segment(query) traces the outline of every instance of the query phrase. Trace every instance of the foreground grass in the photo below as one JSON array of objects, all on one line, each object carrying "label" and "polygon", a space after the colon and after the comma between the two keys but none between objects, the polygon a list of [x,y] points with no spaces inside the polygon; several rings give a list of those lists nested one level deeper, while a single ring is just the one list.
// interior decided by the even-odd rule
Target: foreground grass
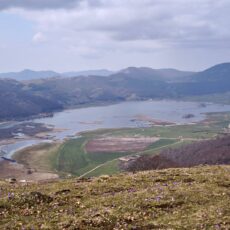
[{"label": "foreground grass", "polygon": [[116,175],[111,177],[105,176],[94,179],[85,179],[63,180],[55,182],[25,185],[15,184],[11,185],[6,182],[0,182],[1,191],[0,200],[0,229],[117,229],[221,229],[230,229],[230,166],[214,166],[210,167],[199,167],[188,169],[172,169],[156,171],[150,171],[133,174]]}]

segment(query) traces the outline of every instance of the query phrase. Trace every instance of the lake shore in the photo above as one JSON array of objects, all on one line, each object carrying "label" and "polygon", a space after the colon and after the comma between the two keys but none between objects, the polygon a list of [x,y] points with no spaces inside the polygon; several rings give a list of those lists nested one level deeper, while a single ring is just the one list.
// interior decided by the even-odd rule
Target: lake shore
[{"label": "lake shore", "polygon": [[30,182],[31,181],[44,181],[57,179],[59,178],[58,174],[47,172],[40,171],[35,171],[25,167],[24,165],[20,164],[11,163],[7,161],[0,161],[0,171],[1,179],[15,178],[15,179],[19,181],[21,180]]},{"label": "lake shore", "polygon": [[34,181],[38,181],[51,180],[59,178],[59,175],[52,168],[48,162],[50,157],[52,157],[53,151],[57,149],[60,143],[44,143],[33,146],[27,147],[17,151],[13,154],[12,159],[18,163],[13,163],[7,160],[0,160],[0,177],[3,179],[10,178],[14,178],[18,180]]},{"label": "lake shore", "polygon": [[[41,159],[45,159],[47,151],[38,149],[42,141],[49,141],[55,144],[58,139],[60,144],[63,141],[71,139],[77,136],[79,137],[83,134],[84,135],[89,136],[93,133],[98,134],[102,133],[106,130],[112,133],[119,132],[121,136],[126,133],[130,133],[137,131],[141,136],[142,131],[151,134],[154,129],[162,129],[167,135],[168,129],[178,130],[182,133],[184,127],[194,133],[192,126],[206,125],[205,130],[216,118],[221,121],[228,112],[224,112],[229,108],[216,105],[209,105],[204,108],[200,108],[198,104],[173,101],[146,101],[144,102],[129,102],[101,107],[84,108],[73,110],[66,110],[60,113],[55,114],[54,117],[39,119],[33,122],[40,122],[41,125],[52,129],[38,132],[35,130],[33,136],[23,137],[25,139],[15,139],[9,138],[1,141],[0,145],[13,145],[27,139],[29,143],[31,137],[39,142],[30,145],[26,143],[25,147],[15,145],[14,149],[10,149],[12,158],[16,160],[19,164],[23,164],[27,169],[32,168],[40,171],[40,165],[38,169],[36,167]],[[193,118],[191,119],[186,119],[186,124],[178,122],[173,122],[169,119],[184,119],[181,116],[193,107],[197,109],[195,119],[192,123]],[[49,172],[53,170],[49,168],[43,168],[44,172]],[[175,106],[179,106],[179,112],[175,110]],[[166,107],[171,105],[172,111]],[[30,154],[21,154],[23,153],[30,152]],[[184,112],[184,108],[187,108],[186,112]],[[24,148],[22,150],[18,151],[20,148]],[[110,110],[109,114],[105,113]],[[218,115],[222,118],[217,118]]]}]

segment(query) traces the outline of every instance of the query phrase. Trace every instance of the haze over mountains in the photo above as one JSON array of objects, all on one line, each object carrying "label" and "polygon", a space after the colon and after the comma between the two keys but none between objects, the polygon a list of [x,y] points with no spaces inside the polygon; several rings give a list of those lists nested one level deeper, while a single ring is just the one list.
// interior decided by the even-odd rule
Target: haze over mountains
[{"label": "haze over mountains", "polygon": [[[27,70],[19,73],[21,79],[30,79],[29,82],[19,82],[15,80],[5,79],[0,79],[0,102],[1,106],[0,119],[5,119],[20,118],[54,111],[72,107],[93,104],[115,102],[131,100],[162,99],[182,99],[189,96],[190,97],[204,95],[220,94],[230,92],[230,63],[224,63],[212,67],[204,71],[196,73],[176,70],[172,69],[163,69],[157,70],[149,68],[141,68],[131,67],[112,74],[107,77],[101,76],[56,77],[56,73],[51,71],[33,72]],[[3,75],[10,77],[17,75]],[[31,81],[33,79],[40,79],[42,80]]]},{"label": "haze over mountains", "polygon": [[34,71],[29,69],[25,69],[25,70],[18,72],[12,72],[4,73],[0,73],[0,78],[8,78],[20,81],[31,80],[42,79],[56,77],[67,77],[86,76],[95,75],[104,76],[108,76],[114,73],[115,72],[104,69],[98,70],[76,71],[60,73],[53,71]]},{"label": "haze over mountains", "polygon": [[195,73],[195,72],[186,71],[182,71],[174,69],[154,69],[146,67],[128,67],[128,68],[120,70],[121,71],[113,71],[105,69],[94,70],[78,71],[73,71],[60,73],[53,71],[49,70],[45,71],[36,71],[28,69],[22,70],[24,71],[16,72],[0,73],[0,79],[2,78],[3,79],[7,78],[12,79],[19,81],[33,80],[50,78],[57,77],[67,77],[90,76],[109,76],[115,74],[120,74],[131,75],[135,76],[140,74],[143,75],[158,78],[159,80],[176,81],[184,81],[186,76],[187,77]]}]

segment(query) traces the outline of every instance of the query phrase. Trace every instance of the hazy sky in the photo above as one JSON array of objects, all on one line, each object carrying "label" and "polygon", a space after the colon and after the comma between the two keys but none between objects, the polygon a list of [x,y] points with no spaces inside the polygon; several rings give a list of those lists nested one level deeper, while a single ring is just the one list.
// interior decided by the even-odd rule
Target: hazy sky
[{"label": "hazy sky", "polygon": [[0,72],[21,70],[27,68],[38,70],[50,69],[60,71],[107,68],[116,70],[131,66],[147,66],[155,68],[171,67],[188,70],[201,70],[218,63],[230,61],[230,0],[0,0]]}]

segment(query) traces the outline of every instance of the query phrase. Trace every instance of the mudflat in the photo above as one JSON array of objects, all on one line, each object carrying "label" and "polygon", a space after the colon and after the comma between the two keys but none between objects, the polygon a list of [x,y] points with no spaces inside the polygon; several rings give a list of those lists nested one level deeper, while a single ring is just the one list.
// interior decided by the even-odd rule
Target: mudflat
[{"label": "mudflat", "polygon": [[2,179],[13,178],[17,179],[17,180],[36,181],[40,181],[51,180],[59,178],[59,177],[57,174],[53,173],[38,171],[31,169],[28,168],[21,164],[12,163],[7,161],[1,161],[0,164],[0,174]]}]

